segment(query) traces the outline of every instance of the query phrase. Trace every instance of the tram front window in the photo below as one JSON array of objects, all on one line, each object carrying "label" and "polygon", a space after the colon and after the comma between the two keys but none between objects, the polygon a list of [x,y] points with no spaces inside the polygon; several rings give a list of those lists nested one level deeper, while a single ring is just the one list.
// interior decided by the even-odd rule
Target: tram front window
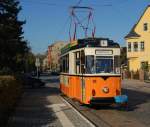
[{"label": "tram front window", "polygon": [[86,73],[89,74],[104,73],[113,73],[113,58],[108,56],[107,58],[106,56],[104,57],[99,56],[95,57],[95,60],[94,57],[95,56],[89,55],[87,56],[86,57]]},{"label": "tram front window", "polygon": [[113,73],[113,60],[111,59],[96,59],[96,73]]},{"label": "tram front window", "polygon": [[87,74],[91,74],[95,73],[94,59],[94,56],[93,55],[89,55],[87,56],[86,57],[86,72]]}]

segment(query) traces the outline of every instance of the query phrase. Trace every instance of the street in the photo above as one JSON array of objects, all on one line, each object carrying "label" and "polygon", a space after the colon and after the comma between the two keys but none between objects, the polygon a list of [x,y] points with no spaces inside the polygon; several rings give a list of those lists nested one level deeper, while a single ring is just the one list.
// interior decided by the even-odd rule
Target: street
[{"label": "street", "polygon": [[[44,76],[40,78],[46,83],[46,86],[42,88],[32,89],[26,89],[14,113],[10,119],[8,126],[11,127],[68,127],[90,127],[94,126],[105,127],[148,127],[150,124],[150,88],[150,84],[146,84],[140,85],[143,83],[137,83],[140,81],[128,80],[122,81],[123,93],[129,95],[129,104],[128,111],[120,110],[115,107],[96,107],[92,108],[84,105],[84,106],[66,97],[62,97],[59,90],[59,76]],[[78,110],[79,112],[75,111]]]},{"label": "street", "polygon": [[84,118],[81,115],[71,108],[71,106],[69,105],[60,97],[59,84],[58,76],[45,76],[40,78],[46,83],[46,86],[42,88],[30,89],[26,89],[14,113],[11,118],[10,118],[8,123],[8,127],[80,127],[78,126],[87,127],[92,127],[92,125]]}]

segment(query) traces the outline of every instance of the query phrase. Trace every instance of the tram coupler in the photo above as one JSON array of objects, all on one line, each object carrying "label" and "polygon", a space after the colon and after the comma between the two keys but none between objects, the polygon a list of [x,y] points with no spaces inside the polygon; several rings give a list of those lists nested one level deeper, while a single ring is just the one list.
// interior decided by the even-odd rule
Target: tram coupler
[{"label": "tram coupler", "polygon": [[120,96],[115,96],[114,98],[115,102],[117,105],[127,109],[128,107],[128,96],[126,95],[118,95]]}]

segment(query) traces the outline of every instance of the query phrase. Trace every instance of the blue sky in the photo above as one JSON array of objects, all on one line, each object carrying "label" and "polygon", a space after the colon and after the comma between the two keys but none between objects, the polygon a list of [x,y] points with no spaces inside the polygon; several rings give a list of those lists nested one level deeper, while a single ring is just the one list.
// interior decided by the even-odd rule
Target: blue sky
[{"label": "blue sky", "polygon": [[[23,28],[24,32],[24,38],[30,42],[29,44],[32,49],[33,53],[44,53],[47,49],[48,45],[49,45],[55,41],[60,41],[58,40],[67,41],[69,40],[69,34],[68,34],[70,22],[69,21],[69,6],[75,5],[79,0],[20,0],[20,3],[22,7],[22,11],[20,12],[19,17],[22,20],[26,20],[26,23]],[[96,37],[106,37],[111,39],[119,43],[124,47],[125,43],[124,36],[129,32],[132,27],[138,20],[145,9],[150,3],[150,1],[148,0],[82,0],[81,5],[82,6],[90,6],[94,8],[94,21],[96,25]],[[110,6],[104,6],[106,5],[112,5]]]}]

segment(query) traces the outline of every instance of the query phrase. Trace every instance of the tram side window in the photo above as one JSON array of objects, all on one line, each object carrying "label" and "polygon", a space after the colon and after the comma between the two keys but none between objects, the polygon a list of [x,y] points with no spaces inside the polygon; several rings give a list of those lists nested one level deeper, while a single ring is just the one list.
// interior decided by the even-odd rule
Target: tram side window
[{"label": "tram side window", "polygon": [[60,72],[64,72],[63,71],[62,68],[63,70],[62,65],[62,57],[60,60]]},{"label": "tram side window", "polygon": [[94,59],[94,56],[92,55],[87,55],[86,58],[86,68],[85,72],[88,74],[92,74],[95,73]]},{"label": "tram side window", "polygon": [[69,71],[69,55],[67,55],[66,58],[66,73],[70,72]]},{"label": "tram side window", "polygon": [[85,54],[83,49],[81,52],[81,73],[85,73]]},{"label": "tram side window", "polygon": [[64,56],[62,61],[63,63],[63,67],[62,71],[65,72],[66,68],[65,70],[65,58]]},{"label": "tram side window", "polygon": [[76,64],[76,69],[75,70],[76,74],[79,74],[80,72],[80,52],[76,52],[76,62],[75,60]]},{"label": "tram side window", "polygon": [[65,55],[67,56],[63,56],[61,61],[62,65],[61,63],[61,68],[62,72],[67,73],[69,72],[69,55]]}]

